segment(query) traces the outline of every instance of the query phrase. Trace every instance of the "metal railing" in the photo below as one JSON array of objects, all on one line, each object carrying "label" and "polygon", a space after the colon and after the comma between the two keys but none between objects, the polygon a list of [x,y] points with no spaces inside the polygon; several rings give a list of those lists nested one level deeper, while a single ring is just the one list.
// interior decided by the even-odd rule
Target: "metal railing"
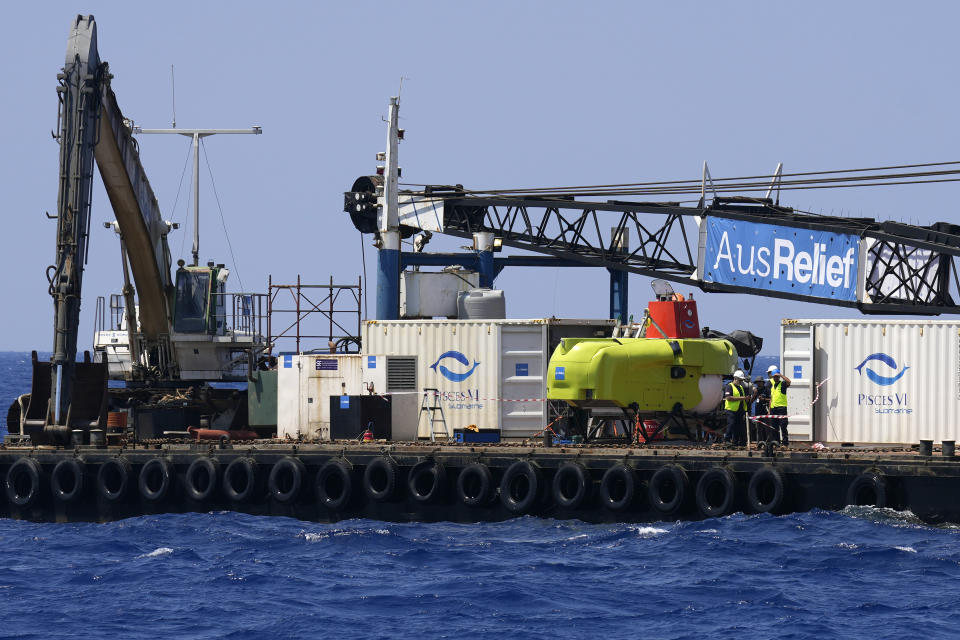
[{"label": "metal railing", "polygon": [[215,309],[214,320],[216,324],[213,332],[217,335],[224,335],[231,333],[236,337],[248,337],[255,343],[265,343],[265,327],[268,323],[268,295],[261,293],[242,293],[233,293],[212,294],[211,303]]},{"label": "metal railing", "polygon": [[117,331],[122,329],[122,325],[125,312],[125,304],[124,297],[120,294],[110,294],[109,312],[106,304],[106,300],[104,296],[98,296],[95,307],[94,332],[107,331]]},{"label": "metal railing", "polygon": [[[216,335],[233,335],[235,339],[249,339],[255,346],[262,345],[270,356],[277,353],[279,344],[292,342],[292,346],[299,354],[305,347],[317,351],[359,352],[362,317],[362,279],[355,285],[338,285],[330,278],[329,284],[304,284],[299,275],[295,284],[276,284],[270,275],[267,293],[232,292],[212,294],[210,304],[214,307],[212,332]],[[124,296],[111,293],[109,305],[103,296],[98,296],[95,309],[94,331],[122,330],[125,314]]]}]

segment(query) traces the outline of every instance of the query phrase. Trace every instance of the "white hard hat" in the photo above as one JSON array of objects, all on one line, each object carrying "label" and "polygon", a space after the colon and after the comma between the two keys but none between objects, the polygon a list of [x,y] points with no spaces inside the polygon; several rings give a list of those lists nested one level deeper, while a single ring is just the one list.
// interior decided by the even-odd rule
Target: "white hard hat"
[{"label": "white hard hat", "polygon": [[768,375],[769,374],[779,374],[780,372],[779,368],[775,365],[770,365],[767,370]]},{"label": "white hard hat", "polygon": [[737,370],[732,376],[736,379],[744,379],[744,374],[741,370]]}]

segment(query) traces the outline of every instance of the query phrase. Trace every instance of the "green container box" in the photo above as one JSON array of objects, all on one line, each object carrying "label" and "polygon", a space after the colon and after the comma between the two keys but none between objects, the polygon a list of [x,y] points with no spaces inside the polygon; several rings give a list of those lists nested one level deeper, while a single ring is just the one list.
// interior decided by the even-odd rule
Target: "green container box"
[{"label": "green container box", "polygon": [[277,372],[273,371],[254,371],[254,381],[249,382],[248,389],[248,419],[250,427],[258,428],[277,427]]}]

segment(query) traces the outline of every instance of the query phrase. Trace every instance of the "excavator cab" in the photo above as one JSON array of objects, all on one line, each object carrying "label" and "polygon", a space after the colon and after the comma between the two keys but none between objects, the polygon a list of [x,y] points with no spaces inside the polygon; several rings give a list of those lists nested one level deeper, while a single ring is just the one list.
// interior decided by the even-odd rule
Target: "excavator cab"
[{"label": "excavator cab", "polygon": [[209,262],[206,267],[177,265],[175,285],[174,320],[173,326],[175,333],[223,335],[225,328],[225,283],[230,271],[223,265]]},{"label": "excavator cab", "polygon": [[250,350],[261,344],[262,338],[256,329],[251,294],[226,294],[226,282],[230,273],[223,264],[208,262],[206,266],[184,265],[181,260],[175,273],[174,284],[172,344],[180,380],[245,380],[248,374]]}]

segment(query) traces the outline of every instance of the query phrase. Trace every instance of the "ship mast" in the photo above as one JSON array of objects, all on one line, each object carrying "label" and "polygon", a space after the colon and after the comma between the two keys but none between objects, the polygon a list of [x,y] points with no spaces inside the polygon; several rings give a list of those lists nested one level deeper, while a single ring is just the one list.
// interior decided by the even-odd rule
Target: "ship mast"
[{"label": "ship mast", "polygon": [[201,139],[209,136],[221,134],[262,134],[262,127],[255,126],[248,129],[180,129],[176,128],[166,129],[145,129],[138,127],[131,127],[132,134],[173,134],[192,137],[193,143],[193,179],[194,201],[194,233],[192,249],[193,266],[199,266],[199,144]]}]

